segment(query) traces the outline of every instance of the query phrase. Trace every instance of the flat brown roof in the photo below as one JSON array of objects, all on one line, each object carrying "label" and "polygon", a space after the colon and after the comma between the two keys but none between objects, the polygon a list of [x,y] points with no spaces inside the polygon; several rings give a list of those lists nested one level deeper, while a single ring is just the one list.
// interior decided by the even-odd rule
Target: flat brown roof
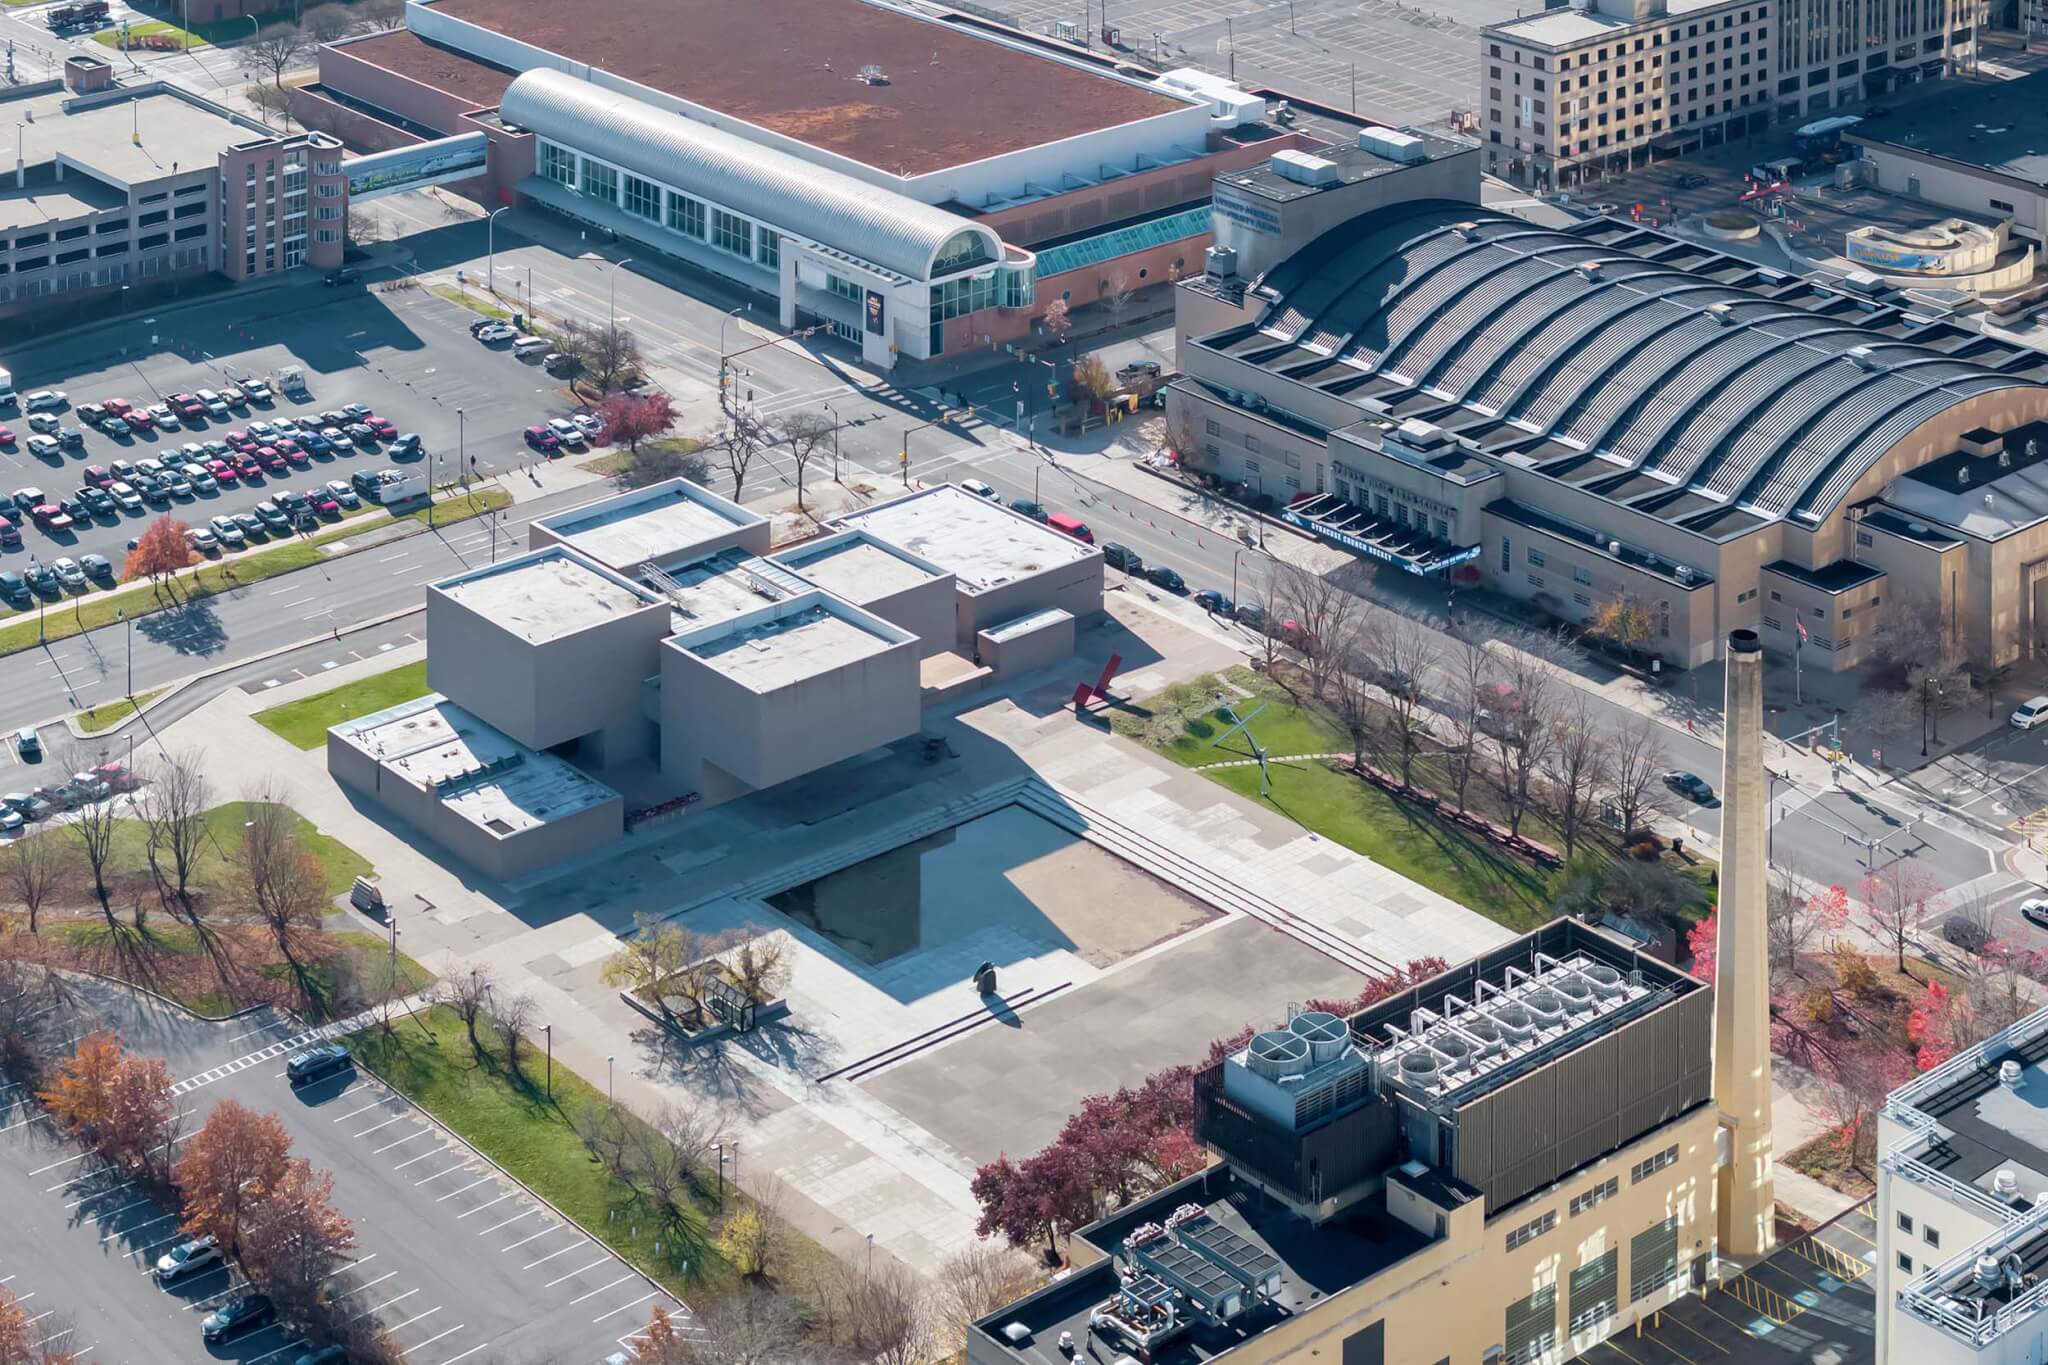
[{"label": "flat brown roof", "polygon": [[341,53],[468,101],[477,109],[495,108],[516,74],[424,40],[403,28],[351,40],[335,46]]},{"label": "flat brown roof", "polygon": [[[948,27],[851,0],[600,0],[587,6],[548,0],[437,0],[433,9],[893,174],[913,176],[1186,108],[1183,100],[1013,49]],[[869,86],[856,77],[870,64],[882,67],[889,83]]]}]

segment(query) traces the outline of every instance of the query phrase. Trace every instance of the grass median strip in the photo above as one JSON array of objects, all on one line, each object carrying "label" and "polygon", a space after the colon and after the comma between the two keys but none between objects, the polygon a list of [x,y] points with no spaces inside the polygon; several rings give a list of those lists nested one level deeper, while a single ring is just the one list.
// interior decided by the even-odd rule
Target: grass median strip
[{"label": "grass median strip", "polygon": [[138,693],[133,698],[122,698],[87,709],[78,713],[76,718],[79,730],[89,734],[105,731],[142,709],[167,689],[157,688]]},{"label": "grass median strip", "polygon": [[425,660],[395,668],[307,697],[256,713],[255,720],[301,749],[312,749],[322,744],[330,727],[424,695],[430,690]]},{"label": "grass median strip", "polygon": [[[175,578],[176,597],[168,587],[159,590],[141,582],[106,593],[74,597],[55,606],[16,612],[0,630],[0,657],[32,648],[45,641],[62,640],[115,623],[124,611],[137,618],[184,606],[310,566],[329,558],[322,548],[378,528],[408,521],[425,530],[425,509],[392,517],[378,509],[343,521],[309,537],[198,566]],[[436,530],[502,509],[512,502],[508,490],[487,486],[471,494],[437,503],[433,512]]]},{"label": "grass median strip", "polygon": [[488,294],[470,291],[462,287],[444,284],[428,285],[430,292],[479,314],[499,321],[510,322],[515,313],[494,303]]}]

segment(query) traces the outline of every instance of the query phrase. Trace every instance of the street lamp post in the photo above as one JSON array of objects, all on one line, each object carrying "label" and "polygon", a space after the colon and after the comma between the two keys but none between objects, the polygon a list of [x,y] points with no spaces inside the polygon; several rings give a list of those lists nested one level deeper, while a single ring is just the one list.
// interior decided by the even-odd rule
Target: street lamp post
[{"label": "street lamp post", "polygon": [[607,1060],[608,1096],[608,1104],[615,1106],[614,1071],[614,1056],[608,1055]]},{"label": "street lamp post", "polygon": [[832,422],[834,481],[841,482],[839,420],[836,412],[830,402],[822,405]]},{"label": "street lamp post", "polygon": [[546,1074],[546,1093],[552,1100],[552,1023],[542,1025],[546,1042],[547,1065]]},{"label": "street lamp post", "polygon": [[721,407],[725,407],[728,370],[728,352],[726,346],[726,328],[730,321],[741,316],[745,309],[745,305],[728,310],[721,318],[719,346],[720,356],[718,382]]},{"label": "street lamp post", "polygon": [[[44,619],[46,601],[44,593],[38,587],[37,592],[38,616],[38,645],[46,645],[46,638]],[[37,557],[32,554],[30,562],[33,569],[40,567]]]},{"label": "street lamp post", "polygon": [[466,421],[464,408],[458,406],[456,410],[458,418],[458,459],[459,469],[465,493],[468,489],[468,465],[466,457]]},{"label": "street lamp post", "polygon": [[1232,582],[1231,600],[1234,608],[1238,598],[1239,572],[1240,559],[1245,547],[1240,546],[1233,551]]},{"label": "street lamp post", "polygon": [[609,307],[610,318],[609,325],[612,330],[616,332],[616,283],[617,275],[622,268],[632,262],[632,258],[626,258],[612,264],[610,272]]},{"label": "street lamp post", "polygon": [[509,210],[509,205],[491,212],[487,218],[487,290],[495,296],[495,263],[494,230],[496,217]]},{"label": "street lamp post", "polygon": [[133,655],[132,651],[133,631],[133,620],[125,616],[125,609],[117,609],[117,618],[125,625],[126,663],[127,684],[125,696],[132,702],[134,697],[133,680]]}]

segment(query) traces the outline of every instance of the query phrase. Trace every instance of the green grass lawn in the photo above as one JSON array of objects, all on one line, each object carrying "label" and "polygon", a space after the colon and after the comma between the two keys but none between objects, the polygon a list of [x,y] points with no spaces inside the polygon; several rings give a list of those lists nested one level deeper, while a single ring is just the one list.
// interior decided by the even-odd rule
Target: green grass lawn
[{"label": "green grass lawn", "polygon": [[479,314],[499,321],[510,322],[515,311],[498,305],[490,294],[462,286],[436,283],[428,286],[430,292]]},{"label": "green grass lawn", "polygon": [[[239,844],[250,809],[249,802],[230,801],[207,811],[205,819],[209,837],[204,841],[192,875],[193,886],[212,897],[223,893],[233,880],[232,854]],[[349,891],[356,877],[372,870],[367,860],[346,845],[321,832],[294,812],[293,817],[307,846],[323,871],[326,893],[334,897]],[[140,820],[123,819],[116,822],[108,865],[108,877],[148,873],[146,830]],[[78,837],[62,826],[24,837],[56,841],[70,856],[78,851]],[[90,899],[90,887],[84,893]]]},{"label": "green grass lawn", "polygon": [[256,721],[301,749],[312,749],[324,743],[327,730],[332,726],[429,693],[426,661],[421,660],[255,714]]},{"label": "green grass lawn", "polygon": [[[715,1209],[706,1200],[682,1228],[658,1229],[630,1187],[612,1179],[572,1129],[572,1116],[588,1105],[606,1103],[605,1093],[558,1063],[553,1069],[552,1098],[546,1093],[543,1053],[530,1048],[521,1077],[508,1074],[494,1029],[486,1058],[474,1057],[460,1018],[441,1006],[399,1021],[390,1034],[372,1027],[346,1040],[359,1059],[436,1118],[559,1208],[588,1233],[679,1294],[729,1282],[735,1277],[713,1245]],[[742,1206],[728,1185],[727,1212]]]},{"label": "green grass lawn", "polygon": [[[128,27],[129,36],[137,38],[158,34],[167,34],[175,38],[183,33],[186,47],[199,47],[208,45],[208,39],[197,26],[190,30],[182,30],[175,24],[160,20],[131,21]],[[93,34],[93,40],[104,46],[117,49],[121,36],[121,28],[117,26]]]},{"label": "green grass lawn", "polygon": [[[316,1021],[330,1017],[330,1003],[345,980],[381,984],[389,956],[388,940],[375,934],[343,930],[325,935],[314,955],[302,1011]],[[205,951],[198,934],[190,925],[155,916],[139,931],[124,921],[119,931],[125,948],[145,953],[160,972],[166,958],[192,958]],[[209,979],[211,974],[169,971],[156,978],[156,985],[169,991],[198,1014],[217,1017],[233,1012],[239,1004],[218,987],[180,990],[172,983]],[[114,934],[103,918],[59,921],[48,932],[66,944],[85,950],[106,947]],[[398,994],[413,994],[432,982],[434,975],[402,951],[397,956]],[[260,969],[264,976],[288,980],[291,968],[279,960]],[[359,1008],[361,995],[343,1006]]]},{"label": "green grass lawn", "polygon": [[86,733],[99,733],[112,727],[146,706],[167,689],[158,688],[145,691],[132,698],[122,698],[79,712],[77,718],[79,728]]}]

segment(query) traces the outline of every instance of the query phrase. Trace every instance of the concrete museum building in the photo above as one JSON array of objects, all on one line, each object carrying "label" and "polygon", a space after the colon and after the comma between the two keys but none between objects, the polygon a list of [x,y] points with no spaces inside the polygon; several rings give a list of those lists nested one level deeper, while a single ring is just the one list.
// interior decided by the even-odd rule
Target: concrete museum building
[{"label": "concrete museum building", "polygon": [[1621,594],[1653,612],[1657,628],[1644,647],[1680,668],[1713,660],[1728,629],[1754,628],[1771,651],[1801,649],[1804,666],[1837,669],[1860,663],[1886,610],[1935,609],[1960,654],[2001,664],[2040,651],[2048,623],[2048,355],[1961,326],[1890,290],[1790,276],[1636,224],[1606,218],[1547,228],[1478,206],[1479,149],[1434,139],[1369,132],[1343,151],[1280,154],[1263,166],[1217,177],[1218,241],[1205,274],[1181,284],[1175,315],[1181,379],[1168,396],[1180,457],[1189,469],[1284,506],[1286,516],[1327,540],[1404,572],[1457,574],[1577,624]]},{"label": "concrete museum building", "polygon": [[527,552],[428,586],[429,696],[330,729],[328,770],[340,782],[399,816],[485,875],[504,880],[531,875],[684,804],[714,804],[780,784],[918,734],[924,709],[1073,656],[1076,624],[1102,611],[1103,556],[1092,547],[949,484],[862,509],[831,534],[770,555],[767,520],[680,478],[532,522]]}]

